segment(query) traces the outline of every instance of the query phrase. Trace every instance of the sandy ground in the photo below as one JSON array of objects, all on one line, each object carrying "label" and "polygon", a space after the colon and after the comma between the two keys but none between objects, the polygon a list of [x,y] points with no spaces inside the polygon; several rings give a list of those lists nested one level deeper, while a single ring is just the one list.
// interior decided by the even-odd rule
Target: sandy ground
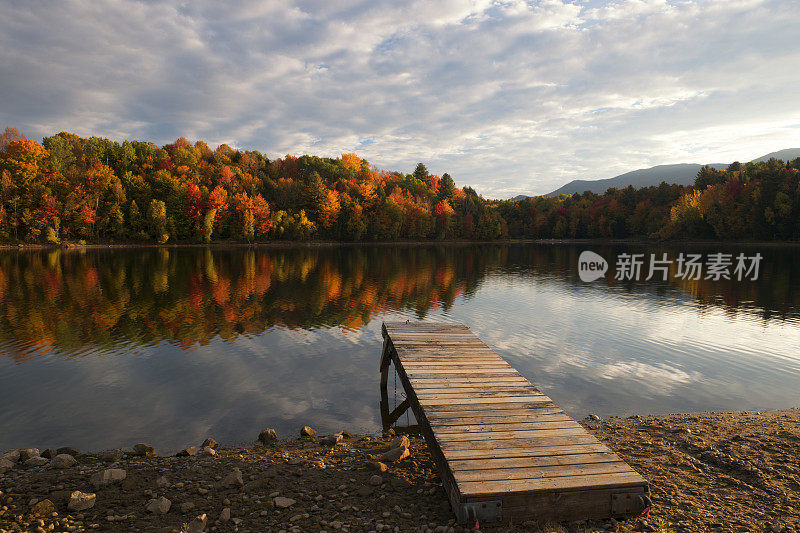
[{"label": "sandy ground", "polygon": [[[215,456],[147,457],[126,453],[121,457],[103,459],[101,453],[76,455],[77,464],[58,469],[49,461],[41,466],[23,465],[19,460],[0,477],[0,531],[201,531],[198,516],[206,515],[205,531],[266,532],[468,531],[456,524],[434,465],[421,438],[411,437],[408,457],[389,464],[387,471],[376,470],[375,460],[388,449],[389,437],[347,436],[336,447],[322,446],[316,438],[282,440],[263,447],[217,447]],[[585,425],[651,483],[653,508],[650,518],[548,524],[482,525],[482,531],[542,531],[546,532],[639,531],[800,532],[800,409],[760,413],[675,415],[584,421]],[[95,494],[94,506],[79,512],[66,509],[73,491]],[[98,486],[91,477],[107,469],[124,469],[126,478]]]}]

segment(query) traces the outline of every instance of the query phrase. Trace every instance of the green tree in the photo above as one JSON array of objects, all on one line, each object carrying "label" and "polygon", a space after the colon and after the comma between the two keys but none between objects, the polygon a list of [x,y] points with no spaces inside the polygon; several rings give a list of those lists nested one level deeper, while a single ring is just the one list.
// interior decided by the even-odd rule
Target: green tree
[{"label": "green tree", "polygon": [[167,214],[165,202],[160,200],[152,199],[148,211],[148,220],[151,236],[156,239],[159,243],[164,243],[169,239],[169,235],[167,232]]}]

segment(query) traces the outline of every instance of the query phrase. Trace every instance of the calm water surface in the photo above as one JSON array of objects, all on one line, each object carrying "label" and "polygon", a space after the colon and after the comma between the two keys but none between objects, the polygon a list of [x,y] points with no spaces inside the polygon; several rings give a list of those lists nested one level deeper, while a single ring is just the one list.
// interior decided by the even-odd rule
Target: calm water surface
[{"label": "calm water surface", "polygon": [[[490,346],[573,416],[725,410],[754,410],[800,406],[800,248],[587,246],[613,262],[608,277],[587,285],[577,278],[577,256],[587,245],[395,246],[312,248],[184,248],[0,252],[0,447],[73,445],[91,451],[148,441],[165,453],[210,436],[227,443],[251,442],[263,427],[275,427],[282,436],[294,435],[305,423],[322,431],[379,431],[378,388],[382,320],[463,321]],[[620,253],[707,253],[721,251],[764,255],[758,281],[614,282],[613,258]]]}]

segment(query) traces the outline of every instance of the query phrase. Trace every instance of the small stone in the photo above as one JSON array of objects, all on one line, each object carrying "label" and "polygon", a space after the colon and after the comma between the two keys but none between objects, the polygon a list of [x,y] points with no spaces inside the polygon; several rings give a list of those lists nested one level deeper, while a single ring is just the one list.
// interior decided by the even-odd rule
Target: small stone
[{"label": "small stone", "polygon": [[229,521],[231,517],[231,509],[227,507],[226,506],[221,512],[219,516],[219,521],[224,523]]},{"label": "small stone", "polygon": [[374,493],[374,489],[372,487],[368,486],[362,486],[357,489],[357,493],[362,497],[367,497],[373,494]]},{"label": "small stone", "polygon": [[271,443],[277,440],[277,435],[275,429],[268,428],[261,431],[258,437],[258,439],[262,444],[266,445]]},{"label": "small stone", "polygon": [[216,450],[209,446],[207,446],[202,448],[199,454],[200,456],[211,457],[216,456],[217,454]]},{"label": "small stone", "polygon": [[157,499],[150,499],[146,505],[146,510],[152,513],[157,514],[166,514],[169,510],[171,506],[171,501],[163,496]]},{"label": "small stone", "polygon": [[70,495],[67,507],[69,511],[83,511],[94,507],[96,500],[96,495],[93,493],[84,493],[80,491],[73,491]]},{"label": "small stone", "polygon": [[203,513],[192,520],[188,525],[186,531],[188,533],[201,533],[205,530],[208,521],[206,513]]},{"label": "small stone", "polygon": [[155,457],[156,455],[155,449],[151,445],[144,443],[139,443],[133,446],[133,450],[136,456]]},{"label": "small stone", "polygon": [[188,446],[182,450],[175,455],[179,457],[193,456],[197,455],[199,449],[195,446]]},{"label": "small stone", "polygon": [[48,459],[40,456],[33,456],[23,462],[24,465],[30,467],[35,467],[42,466],[48,463],[49,461]]},{"label": "small stone", "polygon": [[381,462],[388,463],[392,463],[401,460],[411,455],[408,449],[409,448],[400,447],[391,449],[380,456]]},{"label": "small stone", "polygon": [[79,450],[73,447],[72,447],[66,446],[68,447],[61,447],[56,450],[57,451],[57,455],[65,454],[70,455],[74,457],[80,454]]},{"label": "small stone", "polygon": [[410,440],[406,435],[402,435],[394,438],[389,445],[390,449],[399,447],[410,448]]},{"label": "small stone", "polygon": [[383,478],[378,475],[374,475],[370,477],[369,481],[370,485],[375,486],[380,486],[383,482]]},{"label": "small stone", "polygon": [[31,458],[40,456],[39,449],[33,448],[27,449],[18,449],[19,457],[19,461],[23,462]]},{"label": "small stone", "polygon": [[66,454],[58,454],[52,458],[51,465],[52,468],[61,469],[65,469],[73,466],[78,462],[72,455]]},{"label": "small stone", "polygon": [[180,505],[180,509],[182,513],[186,513],[194,510],[196,505],[192,502],[184,502]]},{"label": "small stone", "polygon": [[48,459],[51,459],[57,455],[57,454],[56,450],[48,448],[49,449],[45,449],[41,454],[39,455]]},{"label": "small stone", "polygon": [[158,488],[162,488],[168,486],[169,484],[167,477],[162,475],[156,479],[156,485]]},{"label": "small stone", "polygon": [[343,437],[340,433],[336,435],[327,436],[319,440],[321,446],[328,446],[332,447],[342,442]]},{"label": "small stone", "polygon": [[208,438],[203,441],[203,442],[200,447],[202,448],[209,447],[215,449],[219,446],[219,443],[212,438]]},{"label": "small stone", "polygon": [[590,420],[596,421],[600,421],[601,419],[602,418],[595,414],[590,414],[586,417]]},{"label": "small stone", "polygon": [[368,463],[367,461],[367,466],[372,469],[382,473],[388,471],[388,466],[385,464],[381,462],[377,461],[369,461]]},{"label": "small stone", "polygon": [[290,498],[278,496],[273,499],[274,507],[281,508],[287,508],[295,504],[296,500]]},{"label": "small stone", "polygon": [[241,470],[239,468],[235,468],[219,482],[219,486],[224,487],[236,487],[234,486],[242,487],[244,484]]},{"label": "small stone", "polygon": [[123,481],[127,476],[127,472],[123,469],[112,468],[99,471],[91,476],[90,481],[94,486],[99,487]]},{"label": "small stone", "polygon": [[105,452],[101,455],[101,460],[108,462],[114,462],[118,461],[123,458],[124,454],[123,450],[119,449],[110,450]]},{"label": "small stone", "polygon": [[303,437],[303,436],[308,437],[315,437],[317,433],[316,430],[315,430],[308,426],[303,426],[300,431],[300,436]]},{"label": "small stone", "polygon": [[56,511],[54,504],[48,499],[36,503],[32,507],[30,513],[35,516],[49,516]]}]

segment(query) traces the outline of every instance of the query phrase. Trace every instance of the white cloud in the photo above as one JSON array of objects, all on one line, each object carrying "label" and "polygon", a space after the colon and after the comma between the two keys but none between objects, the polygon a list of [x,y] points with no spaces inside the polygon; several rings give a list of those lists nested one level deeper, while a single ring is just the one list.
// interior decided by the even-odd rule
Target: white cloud
[{"label": "white cloud", "polygon": [[433,172],[449,171],[459,184],[470,184],[488,196],[506,197],[523,192],[545,193],[573,178],[600,178],[653,164],[679,162],[726,162],[800,144],[800,106],[793,94],[800,81],[800,47],[795,36],[800,14],[786,1],[709,1],[623,0],[611,2],[419,1],[266,2],[243,0],[227,4],[113,1],[102,4],[80,0],[48,5],[0,0],[0,125],[15,125],[34,138],[63,130],[121,138],[134,137],[164,143],[181,136],[261,150],[272,157],[307,152],[333,156],[353,150],[380,167],[409,171],[422,159]]}]

